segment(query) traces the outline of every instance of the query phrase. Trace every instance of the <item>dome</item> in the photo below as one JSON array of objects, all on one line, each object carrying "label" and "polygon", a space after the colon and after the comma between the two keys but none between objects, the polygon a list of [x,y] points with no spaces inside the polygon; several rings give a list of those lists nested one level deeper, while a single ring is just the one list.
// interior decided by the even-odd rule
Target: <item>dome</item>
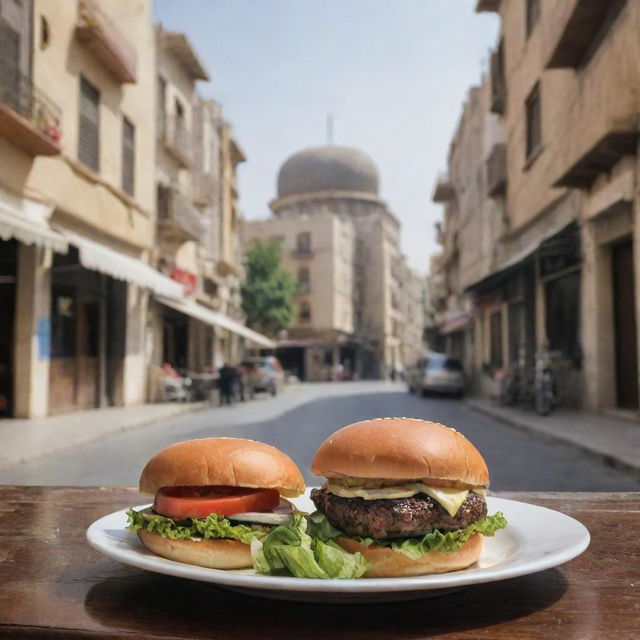
[{"label": "dome", "polygon": [[377,167],[371,158],[363,152],[356,149],[334,145],[328,145],[304,150],[293,155],[284,162],[278,176],[278,197],[280,198],[294,194],[323,191],[357,191],[377,195],[379,179]]}]

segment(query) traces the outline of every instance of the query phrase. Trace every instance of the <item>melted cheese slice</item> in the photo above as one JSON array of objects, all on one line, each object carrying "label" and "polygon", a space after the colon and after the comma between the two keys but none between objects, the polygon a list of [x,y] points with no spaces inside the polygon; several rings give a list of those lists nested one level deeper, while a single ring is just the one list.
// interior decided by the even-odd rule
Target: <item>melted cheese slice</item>
[{"label": "melted cheese slice", "polygon": [[[348,498],[359,497],[367,500],[404,498],[411,497],[419,493],[424,493],[439,503],[451,516],[455,516],[460,507],[467,497],[469,490],[463,490],[445,487],[433,487],[420,483],[410,483],[401,485],[371,489],[367,489],[355,487],[347,487],[329,481],[326,486],[327,491],[340,497]],[[476,494],[484,495],[485,491],[483,488],[473,489]]]}]

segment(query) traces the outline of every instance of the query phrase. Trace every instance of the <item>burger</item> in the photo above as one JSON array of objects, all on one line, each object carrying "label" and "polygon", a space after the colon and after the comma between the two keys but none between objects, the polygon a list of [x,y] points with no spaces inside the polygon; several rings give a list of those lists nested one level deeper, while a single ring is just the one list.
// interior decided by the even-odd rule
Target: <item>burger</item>
[{"label": "burger", "polygon": [[251,544],[263,538],[278,525],[291,519],[295,510],[287,499],[301,494],[305,488],[303,476],[294,462],[285,454],[273,446],[250,440],[235,438],[218,437],[186,441],[167,447],[150,459],[142,472],[139,483],[139,492],[154,496],[153,505],[145,510],[128,510],[128,529],[136,531],[142,544],[153,553],[171,560],[218,569],[238,569],[252,567]]},{"label": "burger", "polygon": [[409,576],[454,571],[468,567],[479,559],[483,543],[483,536],[492,535],[507,524],[502,514],[488,515],[485,497],[489,481],[487,466],[481,454],[460,432],[441,424],[412,418],[380,418],[348,425],[330,436],[318,449],[312,464],[312,472],[327,479],[324,487],[311,491],[311,497],[318,511],[309,518],[347,552],[361,554],[369,564],[364,577]]}]

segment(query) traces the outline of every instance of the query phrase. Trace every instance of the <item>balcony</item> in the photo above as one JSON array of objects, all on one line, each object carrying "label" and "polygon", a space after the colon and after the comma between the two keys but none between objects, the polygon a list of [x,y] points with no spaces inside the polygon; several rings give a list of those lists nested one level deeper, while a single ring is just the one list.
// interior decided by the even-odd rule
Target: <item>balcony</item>
[{"label": "balcony", "polygon": [[162,47],[176,59],[185,71],[194,80],[210,81],[210,77],[204,65],[197,55],[184,33],[164,31],[160,26],[159,35],[159,39]]},{"label": "balcony", "polygon": [[163,127],[161,129],[161,135],[165,148],[183,167],[187,168],[191,165],[192,159],[192,145],[190,136],[182,118],[172,117],[167,117]]},{"label": "balcony", "polygon": [[567,171],[562,176],[555,184],[556,187],[563,187],[587,189],[591,186],[599,174],[609,171],[623,156],[636,154],[639,134],[637,127],[630,127],[626,130],[612,131],[606,134]]},{"label": "balcony", "polygon": [[501,42],[497,50],[492,53],[490,63],[491,91],[491,103],[490,108],[491,112],[501,115],[505,112],[507,96],[504,63],[503,43]]},{"label": "balcony", "polygon": [[505,143],[501,143],[494,146],[487,160],[487,189],[489,197],[496,197],[505,194],[507,183],[507,152]]},{"label": "balcony", "polygon": [[577,68],[593,53],[615,19],[626,4],[626,0],[610,0],[606,1],[582,0],[574,0],[573,8],[566,18],[560,35],[547,64],[547,68]]},{"label": "balcony", "polygon": [[445,203],[455,198],[455,190],[446,173],[440,173],[437,178],[432,197],[432,201],[438,203]]},{"label": "balcony", "polygon": [[48,156],[60,154],[61,150],[60,144],[61,136],[60,122],[61,118],[61,110],[33,86],[31,79],[21,73],[5,60],[0,63],[0,135],[32,156],[44,155]]},{"label": "balcony", "polygon": [[76,28],[76,38],[90,50],[95,57],[119,83],[136,83],[136,76],[137,56],[135,50],[128,40],[124,37],[116,25],[97,5],[96,0],[80,0],[79,22]]},{"label": "balcony", "polygon": [[203,231],[203,227],[200,213],[183,194],[174,188],[160,185],[158,189],[158,222],[159,230],[166,241],[181,243],[200,239]]},{"label": "balcony", "polygon": [[219,186],[218,181],[214,175],[210,173],[205,174],[201,173],[193,173],[193,184],[194,200],[198,205],[205,206],[212,205],[219,197]]},{"label": "balcony", "polygon": [[476,7],[476,12],[499,12],[501,3],[501,0],[478,0]]}]

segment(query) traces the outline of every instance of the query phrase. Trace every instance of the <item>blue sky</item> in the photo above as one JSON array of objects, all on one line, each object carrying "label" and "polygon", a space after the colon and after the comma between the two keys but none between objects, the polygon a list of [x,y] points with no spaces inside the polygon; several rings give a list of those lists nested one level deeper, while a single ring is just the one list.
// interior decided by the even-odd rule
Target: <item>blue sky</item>
[{"label": "blue sky", "polygon": [[200,83],[200,92],[221,102],[226,116],[234,126],[238,141],[249,159],[239,171],[241,209],[246,219],[265,217],[269,212],[267,204],[275,195],[275,182],[280,165],[295,151],[326,142],[326,115],[334,116],[334,143],[362,148],[373,157],[381,173],[381,194],[402,223],[402,245],[411,265],[425,273],[429,256],[436,248],[433,225],[442,213],[429,199],[437,172],[445,168],[449,141],[457,123],[468,88],[477,83],[488,62],[488,51],[497,39],[498,21],[496,15],[474,13],[475,0],[155,0],[155,15],[167,29],[186,32],[212,76],[212,83]]}]

